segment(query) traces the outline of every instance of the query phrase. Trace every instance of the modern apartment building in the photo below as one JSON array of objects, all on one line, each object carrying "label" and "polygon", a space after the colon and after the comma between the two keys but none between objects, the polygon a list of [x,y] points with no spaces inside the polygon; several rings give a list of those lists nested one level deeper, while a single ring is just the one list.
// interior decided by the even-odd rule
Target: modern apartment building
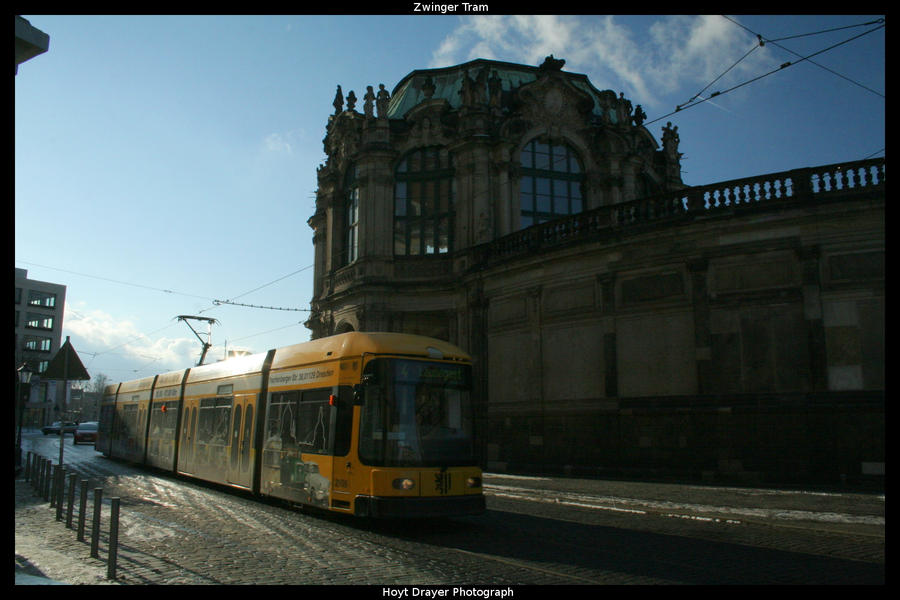
[{"label": "modern apartment building", "polygon": [[50,361],[61,347],[66,286],[48,282],[34,280],[27,278],[27,270],[15,268],[15,343],[14,356],[16,369],[25,361],[34,374],[31,385],[31,393],[26,410],[26,424],[35,424],[43,419],[47,410],[52,410],[58,395],[62,393],[60,384],[54,381],[41,381],[41,374],[46,371]]}]

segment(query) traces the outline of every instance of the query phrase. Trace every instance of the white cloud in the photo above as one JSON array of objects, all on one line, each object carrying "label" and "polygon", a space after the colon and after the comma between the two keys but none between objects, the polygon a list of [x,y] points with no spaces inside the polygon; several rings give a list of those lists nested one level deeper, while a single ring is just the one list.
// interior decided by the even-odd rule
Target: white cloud
[{"label": "white cloud", "polygon": [[[622,91],[635,103],[660,108],[665,96],[685,90],[698,91],[730,67],[754,45],[752,37],[719,15],[647,17],[654,21],[639,31],[629,18],[627,26],[618,16],[589,16],[515,15],[511,16],[475,16],[461,19],[458,27],[441,41],[432,58],[431,67],[448,66],[481,57],[537,65],[548,55],[566,59],[566,70],[585,73],[599,89]],[[729,76],[743,76],[760,71],[759,60],[765,52],[758,52],[737,66]]]},{"label": "white cloud", "polygon": [[279,133],[271,133],[265,137],[263,143],[265,150],[271,152],[292,154],[292,147],[289,138],[289,134],[284,135]]},{"label": "white cloud", "polygon": [[[90,310],[80,307],[74,308],[66,304],[65,331],[73,337],[72,342],[86,366],[93,363],[106,364],[116,363],[118,370],[149,370],[153,372],[164,372],[186,367],[196,363],[200,350],[199,341],[185,337],[169,337],[161,336],[151,339],[136,327],[131,321],[117,318],[100,310]],[[105,367],[100,367],[98,371],[103,371]],[[88,368],[89,372],[96,369]]]}]

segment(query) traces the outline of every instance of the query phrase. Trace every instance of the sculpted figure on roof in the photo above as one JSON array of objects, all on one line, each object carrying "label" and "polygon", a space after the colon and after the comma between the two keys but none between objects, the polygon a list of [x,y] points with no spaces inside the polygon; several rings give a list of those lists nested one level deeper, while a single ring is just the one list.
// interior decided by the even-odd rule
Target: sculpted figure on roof
[{"label": "sculpted figure on roof", "polygon": [[497,75],[496,71],[493,71],[488,83],[489,95],[489,105],[493,108],[499,108],[501,104],[501,100],[502,84],[500,79]]},{"label": "sculpted figure on roof", "polygon": [[341,86],[337,84],[337,89],[335,97],[333,103],[334,108],[335,106],[335,115],[340,114],[343,109],[343,96]]},{"label": "sculpted figure on roof", "polygon": [[367,86],[366,90],[366,94],[364,96],[364,113],[367,120],[373,118],[373,108],[376,97],[372,86]]},{"label": "sculpted figure on roof", "polygon": [[555,59],[552,54],[545,58],[545,61],[539,66],[540,70],[545,71],[560,71],[566,62],[565,59]]},{"label": "sculpted figure on roof", "polygon": [[386,91],[384,84],[379,84],[379,90],[377,94],[376,102],[377,114],[378,118],[387,118],[388,107],[390,96],[389,92]]}]

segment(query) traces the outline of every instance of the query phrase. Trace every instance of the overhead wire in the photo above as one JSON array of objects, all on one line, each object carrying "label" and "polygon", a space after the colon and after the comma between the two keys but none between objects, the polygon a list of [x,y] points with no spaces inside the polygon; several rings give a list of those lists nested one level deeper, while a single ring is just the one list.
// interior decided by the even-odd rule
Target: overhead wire
[{"label": "overhead wire", "polygon": [[[274,284],[287,278],[309,269],[315,265],[308,265],[300,269],[243,293],[235,296],[227,300],[222,300],[214,299],[212,303],[216,306],[223,304],[257,308],[266,308],[276,310],[291,310],[302,311],[307,309],[296,309],[269,307],[238,303],[232,302],[235,300],[242,297]],[[205,308],[201,313],[211,309],[211,307]]]},{"label": "overhead wire", "polygon": [[[847,29],[876,24],[881,25],[856,37],[870,33],[884,27],[885,19],[881,18],[863,23],[834,28],[803,34],[774,39],[767,39],[726,15],[723,15],[724,18],[755,35],[763,42],[769,43],[779,48],[796,56],[800,57],[801,55],[778,43],[780,41],[805,37]],[[885,95],[823,65],[811,60],[808,57],[802,60],[808,60],[810,63],[870,92],[885,99]],[[850,41],[856,38],[851,38]]]},{"label": "overhead wire", "polygon": [[723,77],[753,52],[764,45],[761,38],[759,42],[739,59],[730,67],[703,88],[686,102],[677,106],[680,108],[690,104],[691,103],[716,82]]},{"label": "overhead wire", "polygon": [[[879,23],[879,26],[823,49],[804,57],[776,44],[780,48],[784,49],[796,55],[801,56],[800,60],[792,62],[790,61],[783,63],[777,68],[727,89],[715,92],[708,97],[696,102],[690,102],[683,105],[678,105],[675,110],[655,119],[645,122],[645,125],[652,124],[684,110],[697,106],[710,100],[715,97],[725,94],[750,84],[792,66],[808,61],[837,75],[843,76],[817,64],[811,58],[881,29],[885,27],[883,18],[866,24]],[[762,43],[768,40],[741,24],[728,17],[724,17],[757,36]],[[848,80],[884,98],[884,96],[852,80]]]},{"label": "overhead wire", "polygon": [[[885,18],[881,18],[863,23],[832,28],[808,33],[789,36],[767,40],[765,41],[774,43],[775,42],[828,33],[836,31],[885,22]],[[753,32],[743,25],[731,19],[724,14],[723,17],[744,28],[752,33]]]},{"label": "overhead wire", "polygon": [[[100,276],[45,265],[24,260],[16,259],[19,263],[77,275],[123,285],[176,295],[213,301],[213,305],[202,310],[201,313],[223,304],[233,305],[252,308],[260,308],[277,310],[308,311],[309,309],[286,308],[270,307],[238,303],[228,300],[223,301],[200,295],[182,292]],[[81,352],[86,355],[91,356],[91,363],[98,356],[110,354],[142,338],[149,340],[151,336],[174,325],[174,323],[170,323],[147,334],[141,333],[116,346],[96,352]],[[308,265],[304,267],[233,297],[232,300],[239,298],[274,284],[313,267],[315,265]],[[296,323],[287,326],[246,336],[240,340],[297,325]]]},{"label": "overhead wire", "polygon": [[48,269],[77,275],[81,276],[139,288],[152,290],[170,294],[202,299],[210,299],[209,296],[204,296],[193,294],[141,284],[119,280],[111,278],[88,274],[79,272],[45,265],[23,260],[17,259],[15,261],[24,264]]}]

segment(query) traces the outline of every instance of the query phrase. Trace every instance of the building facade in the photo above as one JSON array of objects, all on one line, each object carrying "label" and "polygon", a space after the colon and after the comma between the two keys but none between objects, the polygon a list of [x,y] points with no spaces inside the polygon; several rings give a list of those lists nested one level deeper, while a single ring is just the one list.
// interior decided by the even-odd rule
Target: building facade
[{"label": "building facade", "polygon": [[390,93],[368,87],[359,113],[355,93],[337,92],[324,143],[328,160],[319,168],[316,213],[310,218],[316,257],[310,328],[314,338],[352,330],[416,333],[446,339],[468,350],[475,357],[483,463],[488,469],[609,474],[641,472],[770,481],[858,479],[883,474],[884,334],[884,160],[800,170],[687,189],[681,181],[678,127],[661,127],[661,145],[645,126],[642,108],[610,90],[597,91],[585,76],[562,71],[563,62],[550,56],[539,68],[480,59],[452,67],[411,72]]},{"label": "building facade", "polygon": [[14,356],[16,369],[26,362],[33,373],[29,400],[26,406],[25,424],[37,426],[53,416],[53,409],[61,392],[61,383],[54,381],[41,381],[40,377],[62,345],[62,334],[66,289],[64,285],[34,280],[27,278],[27,270],[15,268],[15,337]]}]

